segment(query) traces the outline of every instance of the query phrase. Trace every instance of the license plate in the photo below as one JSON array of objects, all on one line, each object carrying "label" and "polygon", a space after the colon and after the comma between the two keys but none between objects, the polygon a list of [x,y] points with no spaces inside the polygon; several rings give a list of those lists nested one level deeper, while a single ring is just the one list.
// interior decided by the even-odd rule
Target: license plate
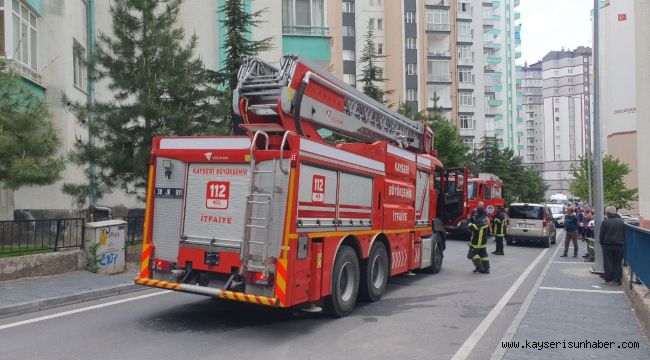
[{"label": "license plate", "polygon": [[517,224],[519,225],[519,228],[527,228],[529,227],[528,224],[522,223]]}]

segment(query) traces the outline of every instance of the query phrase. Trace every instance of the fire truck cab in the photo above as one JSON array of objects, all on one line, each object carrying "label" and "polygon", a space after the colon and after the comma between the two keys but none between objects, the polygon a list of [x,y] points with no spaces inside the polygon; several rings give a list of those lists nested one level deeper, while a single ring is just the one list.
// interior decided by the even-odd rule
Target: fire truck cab
[{"label": "fire truck cab", "polygon": [[[467,192],[446,193],[447,180],[457,175],[446,172],[431,150],[433,134],[424,124],[409,120],[355,90],[316,65],[298,57],[286,56],[280,70],[255,58],[247,59],[241,69],[234,104],[235,111],[243,117],[247,136],[207,137],[154,137],[148,183],[141,271],[137,284],[274,307],[321,308],[333,316],[345,316],[352,311],[358,298],[370,301],[378,301],[385,291],[388,277],[416,270],[429,273],[440,272],[445,248],[444,216],[458,211],[458,205],[467,201]],[[334,145],[326,143],[319,133],[320,129],[333,130],[357,141]],[[454,210],[450,204],[452,198],[457,200]]]}]

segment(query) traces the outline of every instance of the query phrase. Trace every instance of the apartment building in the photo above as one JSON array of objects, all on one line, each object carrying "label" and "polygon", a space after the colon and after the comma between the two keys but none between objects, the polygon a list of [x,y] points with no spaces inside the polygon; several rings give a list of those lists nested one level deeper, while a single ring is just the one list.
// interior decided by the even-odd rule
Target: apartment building
[{"label": "apartment building", "polygon": [[[571,179],[571,166],[579,164],[579,159],[586,154],[590,148],[592,134],[591,123],[593,105],[592,60],[592,50],[587,47],[579,47],[574,50],[550,51],[541,62],[541,69],[539,63],[519,72],[524,102],[530,101],[534,104],[522,103],[527,135],[532,124],[532,139],[536,145],[541,135],[543,139],[543,151],[537,146],[530,149],[534,151],[532,158],[527,152],[525,160],[540,173],[548,187],[547,196],[557,193],[569,194],[569,186]],[[542,109],[537,108],[540,99],[538,95],[526,96],[526,92],[539,94],[539,87],[529,88],[529,84],[539,84],[539,75],[540,69],[542,85]],[[542,124],[536,124],[535,115],[539,118],[543,114]],[[528,122],[532,115],[533,123]],[[531,137],[527,136],[526,141],[530,141]],[[528,111],[530,105],[533,111]]]},{"label": "apartment building", "polygon": [[[516,104],[509,107],[508,102],[513,103],[516,97],[514,60],[518,57],[519,28],[514,25],[519,16],[514,9],[520,1],[444,0],[409,0],[397,1],[375,0],[342,0],[341,29],[340,34],[332,27],[332,70],[350,84],[355,84],[362,69],[358,61],[369,26],[373,28],[378,53],[384,57],[378,63],[386,80],[381,86],[393,91],[385,100],[390,104],[406,102],[416,111],[426,110],[433,111],[434,107],[460,128],[461,135],[468,144],[477,145],[483,137],[499,137],[504,146],[515,147],[502,140],[508,138],[510,129],[507,124],[516,122]],[[510,86],[509,92],[504,83]]]},{"label": "apartment building", "polygon": [[541,61],[534,64],[518,67],[517,75],[517,79],[520,84],[519,89],[522,95],[519,99],[522,106],[525,136],[525,150],[521,155],[526,163],[544,162],[544,135],[543,88],[542,65]]},{"label": "apartment building", "polygon": [[[61,95],[65,94],[73,100],[84,102],[87,98],[88,80],[81,56],[89,50],[89,24],[94,24],[96,33],[111,34],[110,7],[114,0],[94,1],[95,12],[88,12],[88,0],[0,0],[0,56],[6,58],[22,75],[24,85],[45,99],[50,109],[51,119],[58,130],[62,143],[61,154],[70,153],[77,138],[87,138],[87,129],[79,126],[74,116],[61,101]],[[279,64],[282,55],[290,53],[302,55],[328,67],[331,62],[331,37],[340,30],[341,0],[282,0],[281,7],[278,0],[244,0],[245,11],[253,12],[265,10],[261,27],[251,29],[251,38],[256,40],[272,37],[272,48],[259,56],[267,61]],[[209,69],[219,70],[225,57],[223,46],[225,34],[221,21],[224,15],[219,10],[226,0],[191,0],[183,3],[179,17],[179,25],[183,27],[186,35],[196,33],[199,37],[196,55],[200,57]],[[84,178],[82,170],[75,166],[68,164],[60,181],[50,186],[28,187],[14,192],[0,188],[0,219],[12,219],[13,209],[36,209],[58,211],[69,211],[74,209],[73,199],[62,193],[61,188],[64,182],[77,182]],[[142,207],[142,203],[114,188],[99,201],[101,205],[133,208]],[[96,98],[101,101],[111,98],[106,82],[99,82],[96,87]],[[335,27],[330,31],[329,25],[331,21]],[[334,8],[329,2],[338,4]]]},{"label": "apartment building", "polygon": [[[650,58],[650,47],[646,46],[650,43],[650,0],[634,0],[634,10],[636,19],[635,24],[635,40],[634,45],[636,48],[635,60],[636,58],[636,90],[637,94],[646,94],[650,93],[650,67],[648,63]],[[650,141],[637,141],[638,174],[639,192],[639,210],[642,228],[650,229],[650,186],[647,185],[647,179],[650,178],[650,162],[646,160],[649,153],[650,155]],[[637,118],[642,119],[646,119],[650,118],[650,102],[641,100],[638,104]],[[641,139],[646,136],[650,136],[650,121],[639,121],[637,125],[638,137]]]}]

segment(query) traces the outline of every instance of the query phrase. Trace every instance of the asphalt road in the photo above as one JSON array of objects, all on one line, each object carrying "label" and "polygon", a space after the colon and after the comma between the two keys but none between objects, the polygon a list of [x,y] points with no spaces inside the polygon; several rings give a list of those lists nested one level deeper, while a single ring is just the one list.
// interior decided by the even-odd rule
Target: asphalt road
[{"label": "asphalt road", "polygon": [[[555,248],[546,249],[529,246],[506,246],[506,256],[491,256],[492,273],[488,275],[473,274],[470,261],[465,258],[467,247],[464,241],[448,241],[442,272],[435,275],[400,276],[390,280],[386,294],[380,302],[358,305],[353,314],[343,319],[332,319],[320,314],[295,313],[216,300],[188,294],[150,290],[0,320],[0,359],[24,359],[99,360],[134,359],[450,359],[455,355],[468,354],[467,359],[487,359],[494,350],[519,309]],[[516,281],[523,273],[528,274],[522,281]],[[521,283],[514,293],[511,286]],[[524,272],[537,259],[536,266]],[[491,242],[488,250],[493,251],[494,246]],[[511,295],[506,303],[501,299]],[[476,334],[477,327],[485,330]]]}]

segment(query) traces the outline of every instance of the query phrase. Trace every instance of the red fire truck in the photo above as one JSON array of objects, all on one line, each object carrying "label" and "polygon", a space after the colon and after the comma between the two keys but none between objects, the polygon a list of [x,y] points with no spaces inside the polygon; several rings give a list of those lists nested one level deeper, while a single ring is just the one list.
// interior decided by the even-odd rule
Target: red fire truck
[{"label": "red fire truck", "polygon": [[[494,217],[497,213],[497,209],[505,206],[505,201],[502,195],[502,182],[497,175],[486,173],[482,173],[477,177],[473,177],[465,171],[463,176],[449,177],[446,180],[446,191],[445,196],[453,198],[445,200],[449,207],[456,197],[454,197],[455,192],[461,192],[466,191],[467,196],[466,200],[463,204],[461,211],[457,211],[455,217],[451,214],[447,216],[445,224],[447,231],[456,236],[461,235],[456,231],[461,229],[463,221],[467,219],[478,206],[478,202],[483,202],[487,213],[490,218]],[[464,183],[464,179],[467,179],[467,188],[463,187]],[[460,173],[464,169],[455,169]]]},{"label": "red fire truck", "polygon": [[[404,117],[350,87],[317,65],[296,56],[285,56],[280,69],[255,58],[246,59],[239,73],[239,83],[234,95],[233,108],[244,120],[241,126],[249,135],[220,137],[154,137],[148,181],[143,250],[140,276],[134,280],[137,284],[269,306],[287,308],[322,309],[335,316],[345,316],[353,310],[358,297],[367,301],[378,301],[385,291],[388,277],[416,270],[435,274],[441,269],[445,247],[444,216],[459,216],[467,199],[466,185],[455,187],[452,195],[444,195],[446,179],[467,176],[463,169],[445,171],[440,161],[432,155],[433,132],[423,124]],[[331,146],[323,138],[324,131],[340,134],[355,141]]]}]

